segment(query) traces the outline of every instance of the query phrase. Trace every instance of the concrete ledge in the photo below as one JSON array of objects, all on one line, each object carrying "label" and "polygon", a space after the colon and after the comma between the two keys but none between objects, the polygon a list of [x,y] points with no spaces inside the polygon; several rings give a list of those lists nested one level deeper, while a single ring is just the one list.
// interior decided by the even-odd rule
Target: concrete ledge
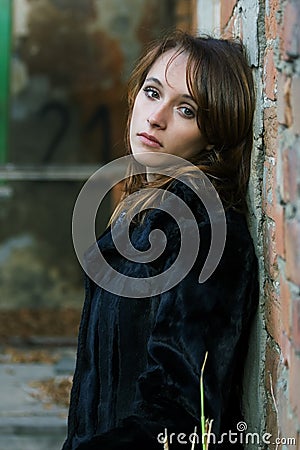
[{"label": "concrete ledge", "polygon": [[[66,427],[67,423],[66,418],[61,418],[48,415],[44,417],[33,416],[27,417],[0,417],[0,436],[12,434],[13,435],[54,435],[58,434],[61,435],[65,435],[66,431]],[[1,436],[0,441],[1,443]]]}]

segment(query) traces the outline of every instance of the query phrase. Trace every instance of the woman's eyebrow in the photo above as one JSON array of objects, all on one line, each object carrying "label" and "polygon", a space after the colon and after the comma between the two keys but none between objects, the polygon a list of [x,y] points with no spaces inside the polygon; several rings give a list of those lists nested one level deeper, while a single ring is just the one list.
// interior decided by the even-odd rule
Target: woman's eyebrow
[{"label": "woman's eyebrow", "polygon": [[154,77],[149,77],[151,78],[147,78],[146,81],[147,82],[153,82],[159,85],[159,86],[163,87],[163,86],[160,80],[159,79]]},{"label": "woman's eyebrow", "polygon": [[[153,82],[157,84],[161,87],[163,87],[163,85],[161,81],[158,78],[154,77],[150,77],[146,79],[145,82]],[[196,103],[195,99],[190,95],[188,94],[182,94],[181,97],[187,99]]]},{"label": "woman's eyebrow", "polygon": [[191,95],[187,94],[182,94],[182,97],[192,101],[195,103],[197,102],[195,100]]}]

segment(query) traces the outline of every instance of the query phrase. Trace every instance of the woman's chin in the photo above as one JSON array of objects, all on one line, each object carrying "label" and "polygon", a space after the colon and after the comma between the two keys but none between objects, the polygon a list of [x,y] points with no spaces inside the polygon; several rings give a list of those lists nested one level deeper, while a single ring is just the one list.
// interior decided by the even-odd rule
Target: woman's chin
[{"label": "woman's chin", "polygon": [[150,151],[133,151],[133,156],[136,161],[140,164],[150,168],[168,167],[171,165],[172,161],[172,155],[163,152],[148,150]]}]

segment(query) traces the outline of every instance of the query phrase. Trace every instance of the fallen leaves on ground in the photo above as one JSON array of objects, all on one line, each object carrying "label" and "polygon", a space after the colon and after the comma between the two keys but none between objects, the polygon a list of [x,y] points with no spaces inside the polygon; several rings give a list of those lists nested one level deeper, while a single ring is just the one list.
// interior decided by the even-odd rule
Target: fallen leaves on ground
[{"label": "fallen leaves on ground", "polygon": [[31,336],[77,336],[81,313],[80,309],[73,308],[51,309],[32,309],[20,308],[22,309],[0,311],[0,321],[1,325],[0,330],[0,342],[7,342],[8,339],[17,336],[25,339]]},{"label": "fallen leaves on ground", "polygon": [[5,363],[39,363],[52,364],[57,362],[59,358],[59,355],[45,350],[28,350],[20,349],[9,347],[4,349],[3,353],[5,356]]},{"label": "fallen leaves on ground", "polygon": [[49,378],[45,380],[33,381],[28,385],[36,390],[29,394],[43,402],[44,402],[47,407],[51,407],[53,403],[64,407],[69,407],[70,390],[71,391],[73,376],[69,376],[67,377],[63,377]]}]

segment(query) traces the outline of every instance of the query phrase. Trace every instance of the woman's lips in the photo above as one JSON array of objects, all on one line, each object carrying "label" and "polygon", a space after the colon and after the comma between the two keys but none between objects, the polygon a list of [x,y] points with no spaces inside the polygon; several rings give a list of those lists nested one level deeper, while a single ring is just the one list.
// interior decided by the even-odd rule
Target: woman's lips
[{"label": "woman's lips", "polygon": [[162,145],[160,141],[152,135],[148,135],[147,133],[138,133],[138,137],[139,137],[141,142],[146,145],[153,148],[158,148],[162,147]]}]

